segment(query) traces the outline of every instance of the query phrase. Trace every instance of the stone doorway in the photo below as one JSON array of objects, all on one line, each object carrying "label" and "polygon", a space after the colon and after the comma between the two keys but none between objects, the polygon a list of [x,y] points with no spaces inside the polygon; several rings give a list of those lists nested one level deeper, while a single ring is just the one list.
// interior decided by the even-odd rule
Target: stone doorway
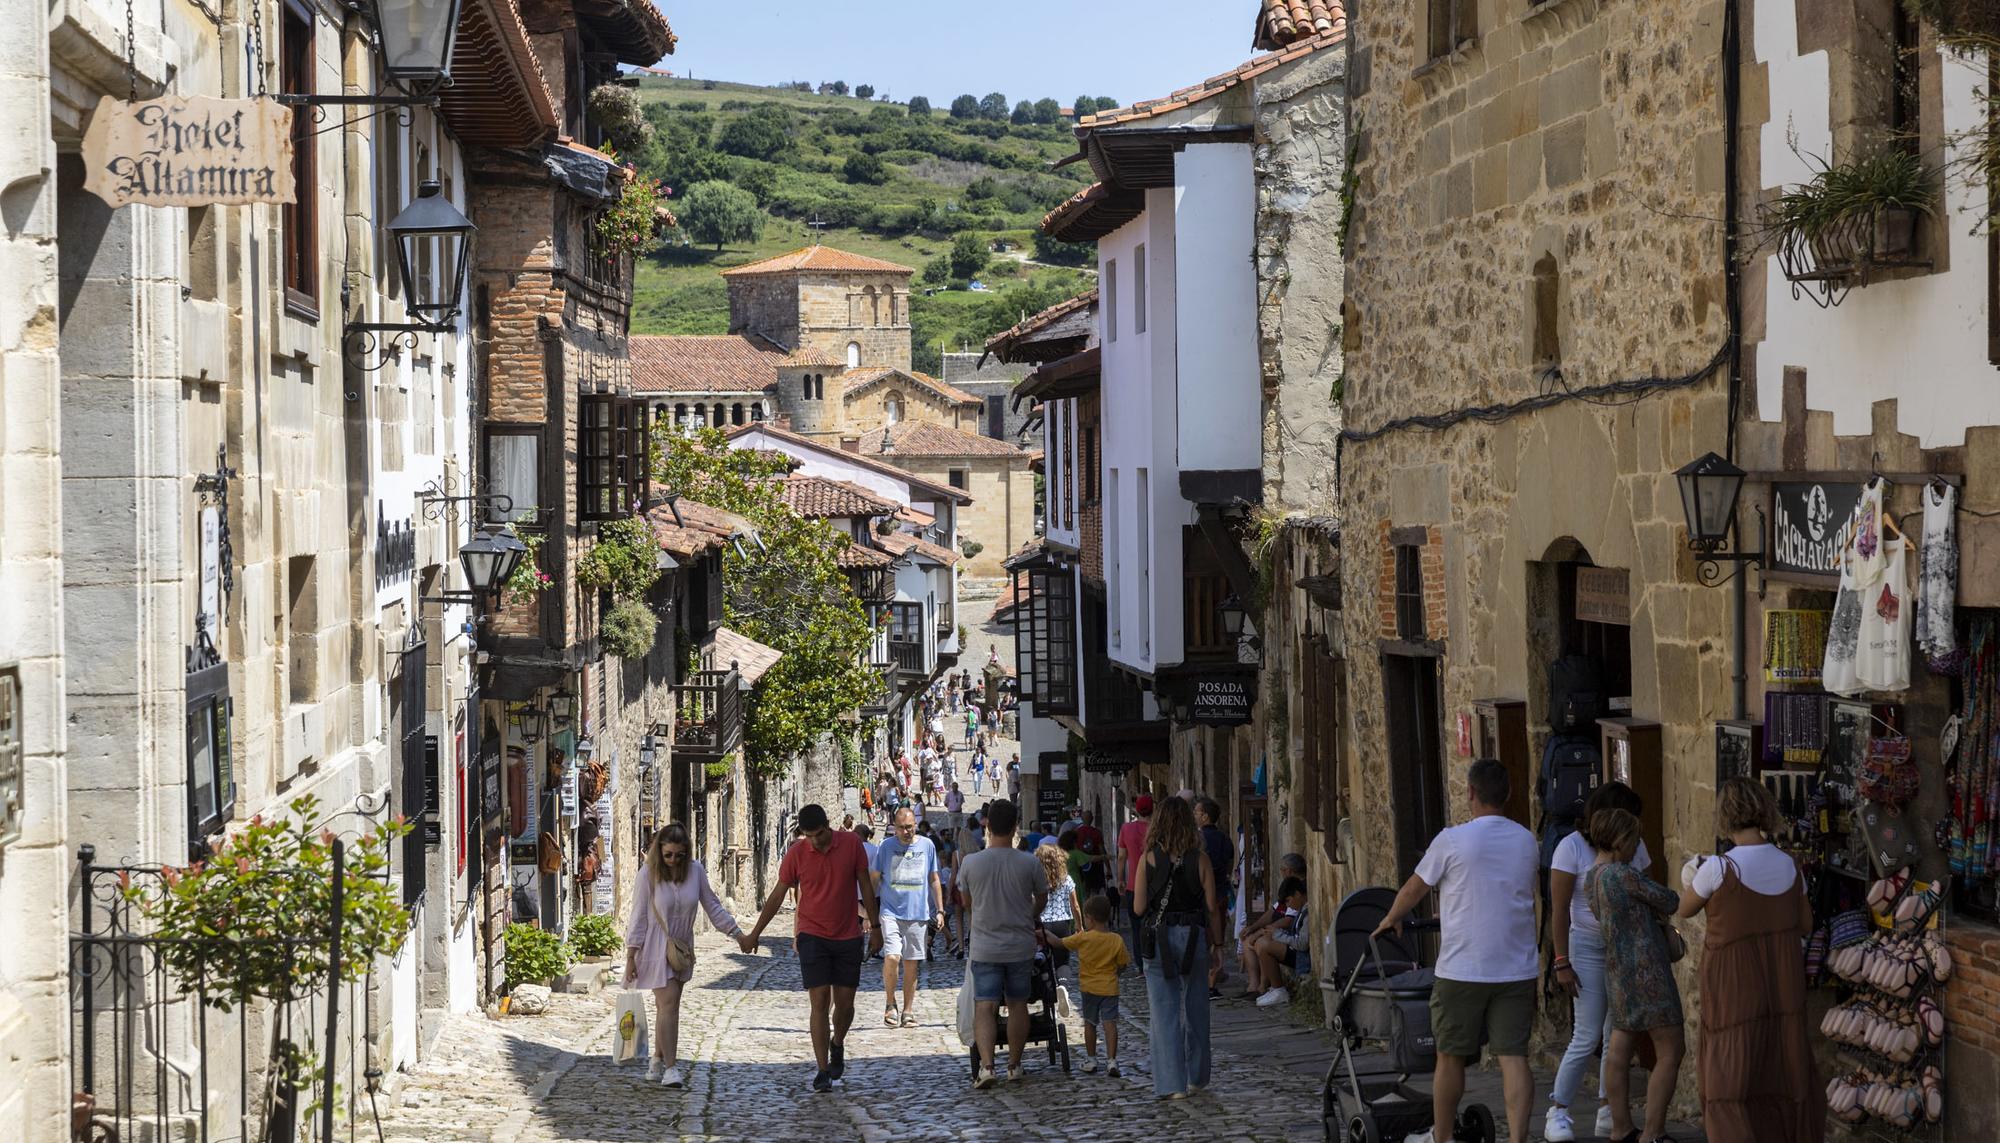
[{"label": "stone doorway", "polygon": [[1583,655],[1597,662],[1602,672],[1605,694],[1612,702],[1608,714],[1629,714],[1632,679],[1629,618],[1626,623],[1606,622],[1601,612],[1578,614],[1578,571],[1598,566],[1581,543],[1568,536],[1551,543],[1541,560],[1527,564],[1527,595],[1528,693],[1531,730],[1536,739],[1536,758],[1550,731],[1549,667],[1564,655]]}]

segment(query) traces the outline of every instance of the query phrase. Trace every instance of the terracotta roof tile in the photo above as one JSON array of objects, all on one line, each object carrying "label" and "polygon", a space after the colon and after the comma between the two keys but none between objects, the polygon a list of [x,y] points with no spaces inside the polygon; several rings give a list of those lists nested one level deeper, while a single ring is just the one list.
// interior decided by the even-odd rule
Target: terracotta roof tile
[{"label": "terracotta roof tile", "polygon": [[908,484],[914,489],[962,504],[972,503],[973,499],[968,493],[916,475],[878,458],[864,456],[790,431],[770,421],[733,427],[725,431],[725,436],[733,441],[751,434],[759,434],[819,453],[831,459],[856,465]]},{"label": "terracotta roof tile", "polygon": [[[1118,189],[1101,182],[1090,185],[1047,213],[1040,222],[1042,232],[1072,240],[1093,241],[1137,217],[1144,209],[1144,192]],[[1072,234],[1081,227],[1082,233]]]},{"label": "terracotta roof tile", "polygon": [[690,558],[720,549],[738,535],[748,535],[753,531],[747,520],[734,514],[686,499],[681,499],[672,506],[660,504],[647,511],[646,516],[662,549],[677,557]]},{"label": "terracotta roof tile", "polygon": [[955,566],[959,559],[958,554],[948,549],[921,539],[911,534],[899,532],[878,536],[877,543],[885,550],[897,556],[921,556],[946,566]]},{"label": "terracotta roof tile", "polygon": [[[1314,33],[1286,44],[1282,49],[1255,57],[1234,69],[1156,99],[1143,101],[1130,106],[1101,112],[1080,120],[1076,129],[1080,137],[1092,129],[1110,127],[1145,119],[1200,103],[1270,70],[1346,39],[1346,24],[1344,14],[1335,29]],[[1287,3],[1293,6],[1339,7],[1328,0],[1262,0],[1266,5]]]},{"label": "terracotta roof tile", "polygon": [[885,381],[901,378],[929,389],[949,400],[959,403],[981,404],[981,398],[923,373],[882,367],[853,370],[844,374],[845,394],[850,398]]},{"label": "terracotta roof tile", "polygon": [[815,519],[840,518],[869,518],[894,515],[900,506],[850,482],[795,474],[780,481],[780,495],[783,502],[804,517]]},{"label": "terracotta roof tile", "polygon": [[744,681],[754,684],[783,657],[782,652],[725,626],[717,628],[712,650],[714,662],[719,665],[734,665]]},{"label": "terracotta roof tile", "polygon": [[723,277],[768,273],[779,273],[803,270],[876,272],[899,273],[909,275],[916,273],[914,269],[887,261],[819,245],[814,245],[754,263],[721,271]]},{"label": "terracotta roof tile", "polygon": [[1325,34],[1345,31],[1347,19],[1343,4],[1338,0],[1261,0],[1253,46],[1261,50],[1280,48],[1302,39]]},{"label": "terracotta roof tile", "polygon": [[894,563],[894,557],[888,552],[858,543],[850,543],[836,553],[834,560],[836,567],[842,570],[872,570],[886,567]]},{"label": "terracotta roof tile", "polygon": [[936,516],[906,505],[899,507],[895,518],[903,522],[914,524],[921,528],[928,528],[934,526],[936,522]]},{"label": "terracotta roof tile", "polygon": [[1094,288],[1056,304],[1023,319],[1015,325],[987,340],[984,349],[989,354],[1001,353],[1007,345],[1020,338],[1031,334],[1046,327],[1076,311],[1096,305],[1098,301],[1098,290]]},{"label": "terracotta roof tile", "polygon": [[929,422],[904,421],[862,433],[858,450],[864,455],[893,462],[899,457],[1025,457],[1026,453],[1019,447],[1004,441]]},{"label": "terracotta roof tile", "polygon": [[763,341],[739,335],[634,335],[628,339],[635,392],[761,392],[776,382],[776,368],[787,359],[786,352]]}]

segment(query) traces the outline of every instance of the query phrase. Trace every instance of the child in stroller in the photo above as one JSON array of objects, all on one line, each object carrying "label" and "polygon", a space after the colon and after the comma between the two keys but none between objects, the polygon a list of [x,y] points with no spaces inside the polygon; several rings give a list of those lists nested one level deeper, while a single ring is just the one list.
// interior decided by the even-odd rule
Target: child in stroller
[{"label": "child in stroller", "polygon": [[[1434,1072],[1436,1056],[1428,1009],[1435,971],[1425,962],[1417,932],[1437,929],[1436,920],[1407,922],[1404,936],[1386,935],[1378,940],[1372,935],[1395,902],[1393,890],[1378,887],[1359,889],[1340,902],[1334,917],[1332,982],[1341,989],[1331,1008],[1337,1049],[1322,1086],[1323,1130],[1327,1143],[1381,1143],[1399,1140],[1433,1126],[1431,1094],[1409,1085],[1409,1078]],[[1459,1143],[1493,1143],[1498,1137],[1493,1115],[1483,1104],[1473,1103],[1460,1115],[1454,1133]],[[1364,1054],[1356,1050],[1365,1044],[1375,1049]]]},{"label": "child in stroller", "polygon": [[[1055,961],[1049,948],[1038,943],[1031,972],[1031,994],[1028,1002],[1030,1023],[1027,1039],[1028,1044],[1047,1043],[1051,1067],[1059,1064],[1065,1074],[1070,1073],[1072,1064],[1066,1029],[1057,1010],[1063,994],[1057,980]],[[969,1047],[968,1062],[974,1076],[978,1074],[979,1056],[977,1045]],[[998,1016],[1003,1036],[1009,1014],[1004,1003]],[[999,1067],[997,1054],[994,1066]]]}]

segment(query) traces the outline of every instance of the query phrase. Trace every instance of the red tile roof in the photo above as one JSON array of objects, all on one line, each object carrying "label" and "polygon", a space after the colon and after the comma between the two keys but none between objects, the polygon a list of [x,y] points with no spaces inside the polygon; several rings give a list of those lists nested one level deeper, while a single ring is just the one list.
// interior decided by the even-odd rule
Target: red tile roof
[{"label": "red tile roof", "polygon": [[846,373],[843,378],[846,396],[851,398],[880,383],[896,379],[902,379],[928,389],[948,400],[959,403],[981,404],[981,398],[923,373],[889,368],[865,368]]},{"label": "red tile roof", "polygon": [[[1201,103],[1269,71],[1345,40],[1346,26],[1343,18],[1337,29],[1296,40],[1280,50],[1260,55],[1230,71],[1157,99],[1142,101],[1129,107],[1100,112],[1081,120],[1075,128],[1080,138],[1093,129],[1109,127],[1146,119]],[[1323,0],[1312,0],[1315,6],[1327,7]],[[1289,0],[1295,7],[1307,0]],[[1270,3],[1283,0],[1265,0]]]},{"label": "red tile roof", "polygon": [[634,392],[652,393],[671,392],[761,392],[776,382],[776,368],[786,360],[787,354],[769,343],[741,335],[634,335],[629,340]]},{"label": "red tile roof", "polygon": [[929,422],[905,421],[862,433],[859,446],[861,454],[893,462],[897,458],[946,457],[982,457],[1025,458],[1027,454],[1019,447],[1004,441]]},{"label": "red tile roof", "polygon": [[897,556],[919,555],[946,566],[954,566],[959,560],[958,554],[948,549],[921,539],[911,534],[899,532],[878,536],[877,543],[885,550]]},{"label": "red tile roof", "polygon": [[1077,311],[1097,304],[1099,294],[1096,287],[1083,293],[1057,303],[1020,321],[1015,325],[987,340],[984,347],[986,354],[1000,354],[1014,341],[1044,328]]},{"label": "red tile roof", "polygon": [[[646,517],[661,548],[676,557],[692,558],[721,548],[736,536],[749,534],[752,530],[747,520],[735,514],[682,498],[673,507],[662,503],[647,511]],[[679,510],[678,520],[674,508]]]},{"label": "red tile roof", "polygon": [[754,684],[783,657],[784,653],[727,627],[717,627],[712,649],[713,661],[719,666],[734,665],[745,682]]},{"label": "red tile roof", "polygon": [[1098,181],[1083,189],[1047,213],[1041,221],[1039,229],[1050,235],[1073,241],[1095,241],[1137,217],[1144,210],[1144,196],[1142,191],[1116,188]]},{"label": "red tile roof", "polygon": [[916,270],[898,264],[825,246],[814,245],[751,264],[721,271],[723,277],[755,274],[792,272],[804,270],[896,273],[912,275]]},{"label": "red tile roof", "polygon": [[856,484],[820,477],[793,474],[780,482],[780,495],[785,504],[801,515],[813,519],[844,518],[871,518],[896,514],[900,505],[885,499]]},{"label": "red tile roof", "polygon": [[868,457],[792,432],[768,421],[732,427],[724,433],[731,441],[756,433],[819,453],[829,458],[847,462],[908,484],[914,489],[961,504],[970,504],[974,500],[968,493],[927,479],[874,457]]},{"label": "red tile roof", "polygon": [[885,551],[855,542],[851,542],[836,553],[834,561],[837,568],[841,570],[872,570],[886,567],[894,562],[894,557]]},{"label": "red tile roof", "polygon": [[1343,4],[1338,0],[1262,0],[1252,45],[1259,50],[1275,49],[1314,36],[1345,31],[1347,19]]}]

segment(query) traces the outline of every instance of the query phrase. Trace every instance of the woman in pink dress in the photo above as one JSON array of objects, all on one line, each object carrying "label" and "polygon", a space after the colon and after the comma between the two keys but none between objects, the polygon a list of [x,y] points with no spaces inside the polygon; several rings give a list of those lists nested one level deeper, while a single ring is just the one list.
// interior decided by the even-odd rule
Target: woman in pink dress
[{"label": "woman in pink dress", "polygon": [[[673,822],[655,834],[642,865],[627,935],[626,987],[652,990],[656,1011],[656,1032],[647,1076],[670,1088],[682,1088],[684,1080],[677,1061],[678,1020],[681,994],[694,969],[692,946],[697,906],[705,910],[714,928],[739,941],[743,931],[713,891],[704,867],[692,859],[690,835],[683,825]],[[669,944],[675,941],[686,942],[686,964],[677,973],[669,959]]]}]

